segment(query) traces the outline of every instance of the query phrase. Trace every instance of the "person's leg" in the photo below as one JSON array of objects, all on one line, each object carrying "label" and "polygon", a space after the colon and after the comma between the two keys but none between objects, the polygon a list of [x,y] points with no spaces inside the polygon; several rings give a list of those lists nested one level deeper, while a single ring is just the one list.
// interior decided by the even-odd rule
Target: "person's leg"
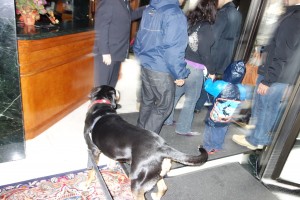
[{"label": "person's leg", "polygon": [[268,145],[271,141],[272,136],[270,133],[278,116],[279,111],[280,109],[281,103],[284,93],[288,87],[288,84],[277,83],[273,83],[268,90],[267,95],[262,95],[256,94],[255,103],[255,109],[254,113],[256,120],[255,129],[251,133],[246,139],[249,143],[255,146],[262,145]]},{"label": "person's leg", "polygon": [[[142,80],[144,84],[144,79],[148,79],[147,80],[148,85],[142,84],[142,102],[141,106],[140,115],[147,115],[144,125],[143,129],[144,128],[148,130],[153,131],[159,134],[163,124],[166,119],[170,114],[173,108],[174,102],[175,84],[173,78],[167,73],[155,72],[147,69],[143,69],[143,75]],[[139,125],[141,121],[139,117],[138,123]],[[148,98],[144,98],[145,95]],[[146,109],[144,108],[146,104]]]},{"label": "person's leg", "polygon": [[179,100],[183,95],[185,90],[183,86],[182,87],[176,86],[175,90],[175,94],[174,105],[171,113],[164,123],[166,125],[173,125],[174,121],[174,111],[177,104]]},{"label": "person's leg", "polygon": [[147,123],[149,116],[149,114],[153,108],[155,103],[155,97],[152,90],[151,85],[151,83],[150,83],[146,73],[146,68],[145,70],[142,66],[141,71],[141,97],[140,102],[139,117],[137,121],[137,126],[142,127],[140,128],[145,128],[145,124]]},{"label": "person's leg", "polygon": [[121,63],[120,61],[113,61],[109,67],[111,68],[111,73],[108,80],[108,82],[109,80],[108,85],[115,88],[118,80],[119,74]]},{"label": "person's leg", "polygon": [[184,134],[185,133],[190,133],[194,116],[194,109],[198,99],[199,99],[200,94],[203,82],[203,70],[197,69],[191,67],[187,67],[189,68],[191,72],[188,77],[185,81],[185,84],[182,86],[184,90],[185,94],[185,99],[183,107],[181,110],[180,115],[176,124],[176,132]]},{"label": "person's leg", "polygon": [[211,139],[212,133],[212,131],[213,127],[212,127],[207,124],[206,124],[204,129],[203,140],[203,148],[207,150],[208,152],[210,151],[214,148],[212,142],[212,137]]},{"label": "person's leg", "polygon": [[94,58],[94,85],[95,87],[103,85],[107,85],[109,84],[109,80],[111,75],[111,67],[113,66],[107,66],[107,65],[103,63],[102,59],[102,55],[98,55],[98,53]]},{"label": "person's leg", "polygon": [[200,112],[203,107],[205,102],[208,101],[208,93],[206,92],[204,88],[202,88],[199,99],[198,99],[196,104],[195,107],[195,112]]},{"label": "person's leg", "polygon": [[218,150],[224,149],[223,148],[223,146],[225,138],[229,125],[222,127],[216,127],[212,128],[211,137],[211,143],[213,147],[213,149]]}]

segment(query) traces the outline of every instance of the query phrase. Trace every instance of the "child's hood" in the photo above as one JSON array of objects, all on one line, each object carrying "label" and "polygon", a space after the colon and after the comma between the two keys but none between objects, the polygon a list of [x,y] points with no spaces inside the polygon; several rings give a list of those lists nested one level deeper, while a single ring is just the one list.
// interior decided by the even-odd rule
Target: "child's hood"
[{"label": "child's hood", "polygon": [[236,61],[232,63],[226,68],[226,69],[223,75],[223,80],[230,83],[235,84],[241,83],[244,77],[246,70],[245,63],[242,61]]}]

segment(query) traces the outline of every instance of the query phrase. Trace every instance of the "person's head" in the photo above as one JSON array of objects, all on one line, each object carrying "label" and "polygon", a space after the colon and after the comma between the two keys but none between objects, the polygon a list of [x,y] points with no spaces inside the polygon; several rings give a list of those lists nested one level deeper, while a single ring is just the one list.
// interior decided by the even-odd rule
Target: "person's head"
[{"label": "person's head", "polygon": [[219,9],[223,7],[223,6],[229,2],[234,1],[232,0],[218,0],[217,8]]},{"label": "person's head", "polygon": [[235,84],[241,83],[244,77],[246,70],[245,63],[242,61],[235,61],[228,66],[224,72],[223,76],[223,80],[230,83]]},{"label": "person's head", "polygon": [[217,10],[217,4],[218,0],[199,0],[196,7],[192,10],[188,12],[187,17],[190,25],[192,26],[196,24],[197,22],[202,21],[207,21],[212,24],[213,22],[214,24]]},{"label": "person's head", "polygon": [[300,4],[300,0],[284,0],[284,4],[287,6],[292,6],[293,5]]}]

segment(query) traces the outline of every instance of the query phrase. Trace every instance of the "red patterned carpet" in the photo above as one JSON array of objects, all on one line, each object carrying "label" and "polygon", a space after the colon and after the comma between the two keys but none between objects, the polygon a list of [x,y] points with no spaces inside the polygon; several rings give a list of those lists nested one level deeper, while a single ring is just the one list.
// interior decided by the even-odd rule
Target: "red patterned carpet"
[{"label": "red patterned carpet", "polygon": [[[95,179],[90,186],[86,189],[85,183],[87,179],[87,169],[82,169],[84,170],[79,170],[51,176],[25,181],[18,183],[2,186],[0,186],[0,199],[3,200],[106,200],[105,196],[100,184]],[[130,189],[130,181],[122,169],[118,164],[114,169],[109,169],[102,167],[100,170],[103,177],[114,200],[133,200],[133,198]]]}]

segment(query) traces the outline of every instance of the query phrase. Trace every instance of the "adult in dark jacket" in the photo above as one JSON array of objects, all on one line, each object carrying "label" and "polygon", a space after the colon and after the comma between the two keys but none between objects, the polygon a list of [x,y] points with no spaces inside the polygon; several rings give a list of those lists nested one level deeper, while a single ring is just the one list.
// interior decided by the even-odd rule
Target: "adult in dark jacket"
[{"label": "adult in dark jacket", "polygon": [[223,74],[227,66],[232,62],[234,51],[236,47],[239,38],[241,27],[242,17],[240,12],[236,8],[232,0],[219,0],[218,5],[219,9],[217,13],[216,20],[213,26],[213,31],[215,35],[216,41],[212,48],[212,53],[214,57],[212,65],[212,68],[208,68],[208,74]]},{"label": "adult in dark jacket", "polygon": [[[240,12],[236,8],[235,4],[230,0],[218,0],[218,6],[219,10],[218,10],[215,22],[213,25],[213,32],[216,40],[212,48],[213,63],[207,68],[209,74],[214,76],[223,74],[226,67],[232,62],[236,46],[237,45],[241,29],[242,17]],[[212,100],[212,98],[208,99],[208,94],[203,89],[200,96],[200,97],[196,105],[195,110],[200,111],[204,103],[208,100]]]},{"label": "adult in dark jacket", "polygon": [[130,6],[128,0],[99,0],[96,8],[95,19],[95,40],[94,51],[95,55],[94,72],[94,86],[107,85],[115,87],[117,82],[121,63],[128,56],[130,33],[131,25],[131,21],[141,18],[143,11],[145,7],[141,7],[136,10],[132,11]]},{"label": "adult in dark jacket", "polygon": [[280,21],[279,25],[275,32],[273,37],[266,49],[267,53],[266,61],[263,67],[259,69],[259,76],[257,80],[257,85],[255,89],[254,102],[252,109],[252,117],[250,121],[255,127],[248,136],[242,135],[233,135],[233,141],[240,145],[244,146],[250,149],[259,149],[266,145],[269,145],[272,139],[272,135],[271,133],[283,101],[284,94],[288,91],[290,85],[294,84],[295,80],[299,75],[300,67],[299,60],[300,36],[300,0],[285,0],[287,7],[285,14],[279,19]]},{"label": "adult in dark jacket", "polygon": [[142,82],[141,91],[141,102],[139,116],[137,124],[138,126],[155,132],[159,134],[162,126],[167,117],[169,116],[172,110],[174,102],[175,84],[181,87],[184,83],[184,79],[188,76],[189,71],[186,67],[186,63],[184,59],[186,46],[188,41],[187,26],[187,21],[179,3],[183,0],[151,0],[149,6],[145,9],[133,49],[137,59],[141,65],[141,78]]}]

